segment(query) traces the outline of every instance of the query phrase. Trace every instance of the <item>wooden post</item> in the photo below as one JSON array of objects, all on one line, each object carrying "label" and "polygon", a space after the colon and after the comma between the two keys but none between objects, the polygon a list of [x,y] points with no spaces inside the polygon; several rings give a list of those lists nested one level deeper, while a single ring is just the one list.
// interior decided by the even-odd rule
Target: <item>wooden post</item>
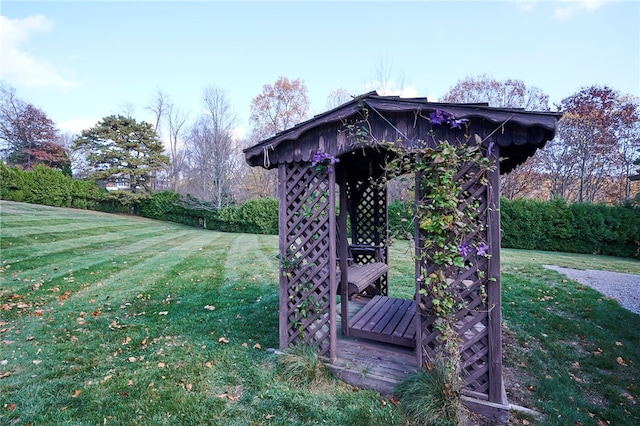
[{"label": "wooden post", "polygon": [[[336,251],[336,236],[337,232],[336,221],[336,180],[335,173],[328,173],[329,191],[329,210],[328,214],[329,232],[329,310],[330,344],[330,356],[332,364],[335,361],[337,354],[336,305],[337,281],[336,283],[337,266]],[[343,287],[347,287],[345,284]]]},{"label": "wooden post", "polygon": [[488,202],[487,223],[487,241],[491,257],[488,261],[487,277],[494,280],[487,282],[488,322],[488,332],[489,342],[488,354],[489,368],[488,372],[489,382],[489,401],[501,404],[507,403],[503,390],[502,373],[501,304],[500,252],[501,244],[500,217],[500,186],[499,151],[497,142],[492,158],[495,162],[496,170],[489,174],[487,193]]},{"label": "wooden post", "polygon": [[348,276],[347,272],[348,264],[348,249],[347,226],[347,213],[348,215],[347,205],[346,170],[341,166],[336,168],[340,185],[340,201],[339,208],[340,212],[338,220],[339,231],[338,233],[341,239],[340,243],[338,246],[340,251],[339,256],[340,260],[341,288],[341,313],[342,335],[349,336],[348,315]]},{"label": "wooden post", "polygon": [[[416,343],[416,349],[417,365],[421,370],[423,365],[422,336],[422,332],[421,309],[419,305],[420,277],[422,268],[421,263],[421,250],[422,246],[421,241],[420,229],[418,221],[414,219],[414,235],[415,269],[414,276],[415,286],[414,303],[416,304],[415,311]],[[417,208],[420,202],[422,195],[420,184],[422,177],[422,173],[417,171],[415,173],[415,189],[414,208],[417,214]]]},{"label": "wooden post", "polygon": [[288,232],[286,220],[287,214],[287,190],[286,186],[287,176],[287,164],[279,164],[278,171],[279,191],[279,251],[281,264],[279,266],[279,335],[280,350],[287,350],[288,330],[289,324],[287,316],[288,308],[287,301],[288,303],[287,288],[288,283],[282,268],[282,261],[286,259],[287,251],[286,244]]}]

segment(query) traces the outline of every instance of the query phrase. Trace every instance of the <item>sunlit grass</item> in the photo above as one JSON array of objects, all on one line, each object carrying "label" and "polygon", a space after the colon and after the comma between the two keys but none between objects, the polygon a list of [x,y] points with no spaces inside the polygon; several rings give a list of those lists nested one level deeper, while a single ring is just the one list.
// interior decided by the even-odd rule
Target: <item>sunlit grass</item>
[{"label": "sunlit grass", "polygon": [[[0,424],[268,424],[405,425],[409,421],[400,406],[372,391],[357,391],[334,379],[319,387],[293,383],[278,370],[275,356],[266,352],[266,348],[278,346],[278,289],[277,236],[220,233],[131,217],[13,203],[1,202],[0,332]],[[545,416],[541,424],[640,424],[638,378],[640,374],[640,316],[631,314],[600,294],[541,266],[545,264],[636,273],[640,274],[640,262],[609,257],[511,250],[502,250],[503,307],[507,388],[510,401],[542,412]],[[390,284],[392,296],[412,298],[414,292],[412,251],[407,241],[399,241],[390,249]]]}]

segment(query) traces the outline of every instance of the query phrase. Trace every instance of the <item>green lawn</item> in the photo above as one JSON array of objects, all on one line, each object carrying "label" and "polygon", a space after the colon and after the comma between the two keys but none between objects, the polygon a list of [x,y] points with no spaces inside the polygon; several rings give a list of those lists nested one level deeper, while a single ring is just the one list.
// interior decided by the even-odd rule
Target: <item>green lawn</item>
[{"label": "green lawn", "polygon": [[[400,406],[372,391],[358,391],[333,379],[322,387],[292,383],[265,348],[278,346],[277,237],[212,232],[138,218],[1,201],[0,206],[0,424],[174,424],[271,425],[289,424],[408,425]],[[640,319],[595,292],[540,267],[541,263],[640,273],[640,262],[606,257],[505,250],[503,256],[505,358],[508,392],[512,401],[546,413],[542,424],[639,424]],[[406,243],[398,242],[391,251],[391,285],[395,294],[411,297],[413,267]],[[515,416],[514,425],[526,419]]]}]

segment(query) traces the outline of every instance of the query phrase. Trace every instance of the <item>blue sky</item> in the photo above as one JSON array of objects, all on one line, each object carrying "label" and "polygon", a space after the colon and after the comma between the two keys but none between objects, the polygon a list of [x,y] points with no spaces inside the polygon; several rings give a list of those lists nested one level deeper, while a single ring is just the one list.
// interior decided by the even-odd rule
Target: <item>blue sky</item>
[{"label": "blue sky", "polygon": [[469,75],[489,74],[498,79],[515,78],[544,90],[554,103],[592,84],[607,85],[624,93],[640,97],[640,2],[595,0],[555,1],[519,1],[306,2],[229,2],[207,1],[184,2],[46,1],[2,1],[0,28],[2,32],[1,78],[15,88],[19,97],[41,108],[64,131],[79,131],[96,123],[100,118],[133,108],[133,116],[140,120],[152,120],[146,109],[158,88],[170,96],[177,107],[190,111],[192,120],[198,114],[202,90],[209,85],[224,88],[237,114],[240,133],[248,128],[251,99],[260,93],[264,84],[273,84],[279,76],[303,79],[309,90],[311,115],[325,111],[328,93],[342,87],[354,95],[374,89],[378,68],[386,63],[398,94],[427,97],[434,102],[459,80]]}]

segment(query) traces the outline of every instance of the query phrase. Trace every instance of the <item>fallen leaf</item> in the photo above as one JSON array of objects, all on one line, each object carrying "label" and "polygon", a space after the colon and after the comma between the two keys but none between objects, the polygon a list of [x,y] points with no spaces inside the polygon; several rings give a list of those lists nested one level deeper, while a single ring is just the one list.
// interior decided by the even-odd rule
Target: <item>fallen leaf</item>
[{"label": "fallen leaf", "polygon": [[26,341],[31,341],[35,339],[35,337],[33,336],[28,336],[26,339]]},{"label": "fallen leaf", "polygon": [[16,405],[12,403],[10,404],[9,404],[7,408],[11,411],[15,410]]},{"label": "fallen leaf", "polygon": [[186,389],[187,391],[191,391],[193,387],[194,386],[190,383],[186,385]]},{"label": "fallen leaf", "polygon": [[13,374],[10,372],[3,372],[5,373],[0,373],[0,379],[2,379],[10,376]]},{"label": "fallen leaf", "polygon": [[43,361],[41,360],[33,360],[33,362],[32,360],[33,364],[38,365]]},{"label": "fallen leaf", "polygon": [[269,414],[270,415],[266,415],[265,418],[265,419],[269,420],[275,417],[275,415]]},{"label": "fallen leaf", "polygon": [[212,311],[216,309],[215,306],[211,305],[207,305],[203,308],[206,310]]},{"label": "fallen leaf", "polygon": [[133,362],[132,363],[137,361],[137,358],[132,356],[128,358],[129,362]]},{"label": "fallen leaf", "polygon": [[160,368],[165,368],[166,364],[162,362],[160,362],[156,365]]},{"label": "fallen leaf", "polygon": [[601,348],[597,348],[593,353],[595,355],[599,355],[603,353],[601,352],[603,352]]},{"label": "fallen leaf", "polygon": [[75,398],[81,395],[82,391],[81,389],[77,389],[71,397],[74,398]]},{"label": "fallen leaf", "polygon": [[261,345],[258,343],[257,343],[252,347],[255,349],[261,349]]},{"label": "fallen leaf", "polygon": [[617,359],[616,360],[619,365],[623,366],[627,366],[627,364],[625,360],[621,357],[617,357]]},{"label": "fallen leaf", "polygon": [[616,346],[623,346],[623,344],[621,342],[617,341],[615,343]]},{"label": "fallen leaf", "polygon": [[210,362],[206,362],[205,365],[207,368],[212,368],[212,363]]},{"label": "fallen leaf", "polygon": [[167,315],[168,313],[168,311],[163,311],[158,313],[160,315]]},{"label": "fallen leaf", "polygon": [[248,344],[245,342],[244,343],[243,341],[242,346],[246,348],[248,347]]},{"label": "fallen leaf", "polygon": [[218,340],[219,343],[229,343],[229,340],[227,339],[223,336],[224,337],[220,337]]}]

